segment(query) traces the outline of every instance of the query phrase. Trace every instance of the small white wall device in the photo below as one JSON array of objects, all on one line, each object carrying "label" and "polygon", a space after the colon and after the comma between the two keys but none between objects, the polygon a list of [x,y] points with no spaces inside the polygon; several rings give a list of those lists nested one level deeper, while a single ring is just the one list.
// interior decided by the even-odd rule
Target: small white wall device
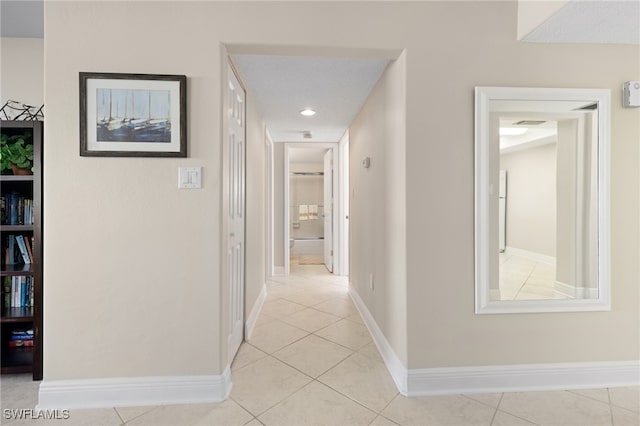
[{"label": "small white wall device", "polygon": [[365,157],[362,162],[363,167],[365,168],[369,168],[370,166],[370,157]]},{"label": "small white wall device", "polygon": [[180,167],[178,175],[178,188],[183,189],[198,189],[202,187],[201,181],[202,171],[202,167]]},{"label": "small white wall device", "polygon": [[640,107],[640,81],[628,81],[623,84],[623,107]]}]

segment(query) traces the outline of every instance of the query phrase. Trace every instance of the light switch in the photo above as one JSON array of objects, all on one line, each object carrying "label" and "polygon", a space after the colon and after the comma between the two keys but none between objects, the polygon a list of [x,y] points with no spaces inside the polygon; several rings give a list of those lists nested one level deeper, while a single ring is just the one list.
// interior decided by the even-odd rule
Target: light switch
[{"label": "light switch", "polygon": [[180,167],[178,177],[178,188],[183,189],[197,189],[202,187],[201,181],[202,171],[202,167]]},{"label": "light switch", "polygon": [[640,81],[629,81],[624,83],[623,88],[623,107],[640,107]]}]

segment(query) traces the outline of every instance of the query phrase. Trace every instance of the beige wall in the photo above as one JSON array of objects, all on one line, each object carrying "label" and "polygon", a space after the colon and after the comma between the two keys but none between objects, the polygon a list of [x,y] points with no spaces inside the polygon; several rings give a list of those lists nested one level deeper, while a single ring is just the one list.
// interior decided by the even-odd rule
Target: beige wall
[{"label": "beige wall", "polygon": [[[638,248],[638,150],[640,110],[621,108],[621,83],[640,74],[640,53],[636,46],[518,43],[513,36],[516,15],[515,5],[511,2],[446,4],[441,2],[422,5],[430,14],[414,13],[424,20],[420,39],[425,48],[412,44],[408,51],[408,112],[407,147],[409,364],[409,368],[555,362],[640,359],[639,292]],[[604,313],[519,314],[515,315],[474,315],[473,190],[473,86],[575,87],[611,89],[612,99],[611,217],[612,231],[612,311]],[[450,30],[456,20],[467,28],[461,32]],[[403,23],[410,29],[411,21]]]},{"label": "beige wall", "polygon": [[[46,143],[57,148],[45,151],[45,379],[204,374],[220,374],[226,364],[219,345],[226,333],[220,331],[220,188],[221,43],[407,49],[395,72],[406,75],[406,101],[399,100],[398,84],[385,97],[399,107],[397,121],[406,107],[406,139],[390,132],[383,153],[371,150],[372,173],[386,172],[383,227],[376,230],[372,247],[358,255],[370,256],[353,275],[356,285],[394,349],[409,368],[478,365],[639,359],[639,327],[638,288],[640,167],[638,150],[640,110],[620,108],[620,84],[640,75],[640,54],[635,46],[547,45],[516,42],[517,5],[513,2],[301,3],[145,2],[49,2],[45,12]],[[612,92],[612,312],[558,314],[474,315],[473,212],[473,87],[493,85],[611,88]],[[186,74],[188,78],[189,157],[185,159],[87,158],[78,157],[78,74],[82,71]],[[175,187],[178,166],[203,165],[203,189],[181,192]],[[374,273],[390,300],[383,301],[381,292],[369,294],[361,290],[367,269],[376,261]],[[357,193],[351,201],[352,214],[367,207]],[[354,174],[361,173],[361,155],[354,155]],[[134,38],[144,49],[121,49]]]},{"label": "beige wall", "polygon": [[2,106],[9,99],[39,108],[44,102],[44,40],[28,38],[5,38],[0,38],[0,68],[1,72],[0,85],[0,101]]},{"label": "beige wall", "polygon": [[[405,155],[406,127],[406,56],[404,52],[399,59],[390,63],[349,129],[350,147],[349,203],[350,237],[350,284],[364,302],[401,361],[407,363],[407,321],[406,310],[407,302],[406,259],[406,161]],[[370,157],[370,168],[364,168],[361,161],[366,157]],[[374,289],[370,289],[369,276],[373,275]]]},{"label": "beige wall", "polygon": [[556,143],[541,146],[508,153],[500,156],[500,169],[507,171],[507,178],[506,219],[507,223],[506,242],[508,247],[516,248],[548,256],[555,257],[556,249]]},{"label": "beige wall", "polygon": [[545,0],[518,0],[517,38],[521,40],[528,34],[552,16],[570,1],[568,0],[551,1]]}]

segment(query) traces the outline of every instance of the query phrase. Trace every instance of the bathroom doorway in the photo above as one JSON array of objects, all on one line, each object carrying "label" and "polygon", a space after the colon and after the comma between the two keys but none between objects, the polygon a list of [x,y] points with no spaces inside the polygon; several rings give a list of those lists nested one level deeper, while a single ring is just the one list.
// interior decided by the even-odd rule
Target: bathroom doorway
[{"label": "bathroom doorway", "polygon": [[324,266],[329,272],[334,273],[334,226],[334,192],[333,157],[336,153],[334,144],[311,144],[307,145],[293,144],[288,144],[286,150],[288,161],[288,185],[287,208],[288,218],[287,223],[289,247],[289,266],[291,270],[299,266],[308,266],[313,265]]}]

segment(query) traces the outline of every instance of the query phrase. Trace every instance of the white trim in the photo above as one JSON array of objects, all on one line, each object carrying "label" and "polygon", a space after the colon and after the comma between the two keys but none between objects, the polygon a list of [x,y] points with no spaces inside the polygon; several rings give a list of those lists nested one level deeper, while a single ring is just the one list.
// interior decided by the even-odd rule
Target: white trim
[{"label": "white trim", "polygon": [[269,131],[265,127],[265,141],[266,159],[267,163],[265,173],[266,173],[265,186],[266,204],[265,209],[266,233],[265,250],[266,272],[268,277],[275,275],[274,254],[274,237],[275,233],[274,216],[274,146]]},{"label": "white trim", "polygon": [[227,367],[222,375],[191,376],[142,377],[44,381],[40,384],[37,409],[71,409],[106,408],[128,406],[139,406],[219,402],[225,400],[229,395],[232,387],[230,367]]},{"label": "white trim", "polygon": [[287,275],[284,267],[282,266],[274,266],[273,276],[283,276]]},{"label": "white trim", "polygon": [[640,381],[640,361],[617,362],[542,364],[532,364],[522,365],[442,368],[416,369],[407,371],[408,396],[484,393],[523,391],[557,390],[603,388],[626,386],[637,386]]},{"label": "white trim", "polygon": [[640,381],[640,361],[623,361],[580,363],[560,363],[484,366],[411,369],[407,369],[397,356],[354,287],[350,283],[349,293],[373,339],[398,390],[402,395],[410,397],[432,395],[510,392],[519,391],[560,390],[637,386]]},{"label": "white trim", "polygon": [[542,263],[553,266],[555,266],[556,262],[556,258],[554,256],[550,256],[530,251],[512,247],[508,246],[505,249],[505,254],[509,256],[517,256],[526,258],[537,262]]},{"label": "white trim", "polygon": [[566,296],[571,298],[582,299],[593,299],[597,298],[598,292],[598,288],[588,288],[576,287],[559,281],[555,281],[554,286],[554,290]]},{"label": "white trim", "polygon": [[371,334],[372,338],[378,349],[391,376],[394,381],[399,392],[403,395],[408,396],[407,383],[408,374],[407,369],[395,352],[378,326],[375,320],[351,283],[349,283],[349,294],[362,317],[366,326]]},{"label": "white trim", "polygon": [[267,288],[265,283],[263,285],[259,295],[251,310],[250,314],[247,319],[245,323],[245,340],[249,340],[252,336],[253,331],[256,323],[267,296]]},{"label": "white trim", "polygon": [[339,275],[345,276],[349,275],[349,181],[349,129],[348,129],[340,140],[338,145],[339,167],[339,179],[340,183],[339,196],[340,203],[338,216],[340,244],[339,255]]},{"label": "white trim", "polygon": [[284,236],[283,240],[284,258],[284,275],[289,275],[290,271],[290,162],[289,143],[284,143],[284,180],[283,185],[284,191],[283,201],[284,205],[283,216],[284,223],[283,226]]},{"label": "white trim", "polygon": [[[609,311],[611,307],[610,284],[610,116],[610,89],[571,89],[504,87],[475,87],[475,213],[474,217],[475,233],[475,314],[591,311]],[[598,114],[598,203],[598,281],[597,297],[592,299],[506,301],[494,301],[490,300],[490,202],[491,192],[489,162],[490,150],[489,117],[491,100],[514,100],[512,99],[538,101],[569,100],[595,102],[599,103]]]}]

